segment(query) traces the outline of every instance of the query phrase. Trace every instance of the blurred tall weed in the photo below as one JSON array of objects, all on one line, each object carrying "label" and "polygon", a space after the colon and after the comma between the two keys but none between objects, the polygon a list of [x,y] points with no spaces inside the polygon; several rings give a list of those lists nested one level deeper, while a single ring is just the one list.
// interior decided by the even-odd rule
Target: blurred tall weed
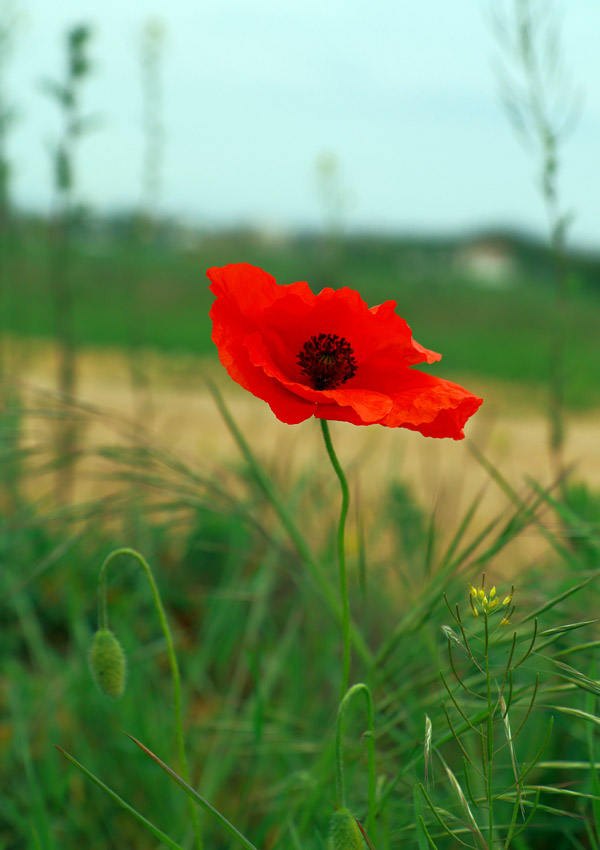
[{"label": "blurred tall weed", "polygon": [[553,260],[555,310],[549,350],[549,451],[556,475],[564,471],[565,411],[565,360],[569,315],[569,286],[566,244],[568,226],[572,216],[565,208],[559,192],[561,152],[566,136],[572,130],[580,108],[580,100],[566,71],[560,39],[560,25],[557,5],[553,0],[509,0],[508,5],[502,4],[493,7],[494,28],[500,49],[499,80],[501,101],[506,115],[519,140],[526,145],[537,159],[539,187],[546,211]]},{"label": "blurred tall weed", "polygon": [[[76,295],[71,245],[73,230],[83,211],[76,204],[76,177],[75,162],[79,144],[84,135],[94,127],[95,121],[83,114],[81,104],[81,88],[92,69],[88,54],[92,31],[88,25],[77,25],[66,33],[66,70],[62,81],[43,79],[43,89],[58,107],[62,122],[62,134],[52,153],[54,180],[54,209],[51,230],[52,241],[50,275],[49,281],[53,302],[55,331],[58,354],[57,388],[66,401],[73,398],[77,390],[77,341],[74,316]],[[72,492],[77,433],[76,424],[68,415],[58,420],[57,437],[57,456],[62,460],[58,470],[56,491],[59,498],[68,503]]]},{"label": "blurred tall weed", "polygon": [[140,46],[140,63],[142,100],[143,160],[142,158],[141,182],[140,226],[144,237],[150,238],[154,235],[158,225],[160,197],[164,164],[166,135],[163,112],[163,85],[162,81],[164,48],[166,29],[164,24],[159,18],[146,20],[141,33]]},{"label": "blurred tall weed", "polygon": [[17,5],[5,0],[0,9],[0,464],[2,468],[0,475],[0,514],[3,507],[8,517],[14,514],[18,500],[19,481],[18,450],[20,439],[20,425],[19,402],[15,381],[16,362],[11,362],[7,328],[8,316],[12,310],[12,300],[17,295],[9,270],[9,253],[16,229],[11,192],[11,167],[8,148],[10,134],[17,117],[17,112],[7,88],[7,68],[13,52],[19,22]]},{"label": "blurred tall weed", "polygon": [[343,183],[340,164],[337,155],[331,151],[323,151],[317,156],[315,164],[315,171],[317,195],[323,224],[323,242],[320,274],[323,280],[323,285],[329,286],[339,283],[338,279],[341,272],[343,245],[343,237],[350,200],[350,195]]},{"label": "blurred tall weed", "polygon": [[135,219],[134,239],[136,243],[138,261],[134,262],[129,278],[128,293],[128,306],[130,321],[130,343],[129,347],[130,373],[134,411],[134,421],[141,427],[148,427],[153,419],[154,409],[150,379],[142,351],[145,335],[144,275],[148,273],[139,262],[142,252],[151,249],[159,236],[160,197],[165,151],[165,129],[163,113],[162,69],[164,49],[165,27],[159,19],[149,19],[142,28],[139,49],[141,92],[143,151],[142,155],[140,203]]}]

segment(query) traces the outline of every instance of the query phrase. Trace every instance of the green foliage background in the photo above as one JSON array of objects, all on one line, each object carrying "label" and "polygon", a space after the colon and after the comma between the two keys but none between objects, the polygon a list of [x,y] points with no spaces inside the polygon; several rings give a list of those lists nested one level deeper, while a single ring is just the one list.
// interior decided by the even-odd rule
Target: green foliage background
[{"label": "green foliage background", "polygon": [[[137,345],[214,357],[209,316],[212,298],[204,272],[208,266],[244,261],[263,267],[281,283],[291,283],[302,275],[316,292],[324,286],[348,286],[359,290],[370,306],[391,298],[398,302],[398,312],[408,320],[416,339],[443,354],[445,375],[477,375],[532,387],[546,386],[552,331],[556,316],[550,256],[542,247],[519,238],[508,242],[515,264],[505,287],[490,289],[483,280],[470,279],[456,260],[460,242],[353,237],[332,244],[312,236],[271,244],[251,234],[238,233],[196,236],[197,247],[181,250],[174,232],[147,245],[132,237],[118,239],[108,236],[80,236],[73,246],[70,264],[74,292],[73,325],[80,344],[131,347],[134,337]],[[596,331],[600,324],[600,263],[593,258],[574,256],[570,262],[571,295],[566,324],[565,368],[567,405],[577,409],[589,409],[600,403],[597,369]],[[19,335],[51,338],[54,332],[51,294],[47,285],[47,269],[52,246],[40,225],[24,224],[7,247],[6,276],[19,284],[7,293],[0,326]]]}]

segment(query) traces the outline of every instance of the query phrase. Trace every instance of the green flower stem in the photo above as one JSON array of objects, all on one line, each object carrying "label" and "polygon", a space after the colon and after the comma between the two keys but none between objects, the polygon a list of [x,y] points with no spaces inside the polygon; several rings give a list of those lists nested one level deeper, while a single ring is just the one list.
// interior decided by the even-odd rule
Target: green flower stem
[{"label": "green flower stem", "polygon": [[487,767],[485,771],[487,790],[488,814],[488,846],[491,850],[493,844],[494,819],[493,816],[493,789],[492,778],[493,756],[493,711],[491,689],[491,680],[489,662],[489,633],[488,614],[486,610],[484,617],[484,647],[485,669],[487,696],[487,730],[486,753]]},{"label": "green flower stem", "polygon": [[346,808],[344,769],[342,752],[343,734],[345,712],[349,702],[354,695],[361,691],[365,694],[367,713],[367,729],[366,734],[368,750],[368,807],[367,830],[370,837],[377,843],[375,816],[376,806],[375,794],[376,788],[375,762],[374,719],[372,697],[369,687],[362,682],[354,685],[346,692],[341,701],[338,710],[336,726],[335,747],[336,775],[336,803],[338,808]]},{"label": "green flower stem", "polygon": [[[129,556],[135,559],[144,572],[148,580],[164,636],[172,674],[176,736],[183,778],[189,783],[189,774],[184,742],[182,712],[181,679],[171,631],[168,622],[157,585],[150,567],[142,555],[132,548],[121,548],[114,551],[107,556],[100,570],[98,589],[98,609],[99,629],[107,629],[106,573],[109,565],[119,556]],[[197,850],[203,850],[203,842],[197,809],[190,800],[190,807],[195,835]]]},{"label": "green flower stem", "polygon": [[342,620],[343,654],[341,693],[342,698],[348,689],[350,673],[351,650],[350,627],[350,616],[348,595],[345,544],[345,527],[349,504],[349,490],[347,481],[334,449],[327,421],[321,418],[320,423],[327,451],[333,467],[341,485],[342,495],[342,502],[338,527],[337,544],[339,567],[340,592],[342,607]]},{"label": "green flower stem", "polygon": [[[207,379],[207,384],[223,418],[263,493],[276,512],[282,524],[309,571],[313,580],[319,589],[325,602],[337,620],[343,621],[343,613],[336,594],[320,564],[313,556],[292,515],[283,502],[270,478],[254,455],[232,416],[216,386]],[[350,623],[350,632],[355,648],[367,666],[372,666],[373,656],[362,635],[354,623]]]}]

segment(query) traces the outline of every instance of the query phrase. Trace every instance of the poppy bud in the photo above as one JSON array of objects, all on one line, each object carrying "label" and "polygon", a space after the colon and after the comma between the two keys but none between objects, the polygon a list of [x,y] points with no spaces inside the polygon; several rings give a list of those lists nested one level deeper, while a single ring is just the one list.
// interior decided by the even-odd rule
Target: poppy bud
[{"label": "poppy bud", "polygon": [[348,809],[342,808],[333,814],[330,822],[329,831],[329,839],[328,850],[363,850],[364,846],[364,841],[356,821]]},{"label": "poppy bud", "polygon": [[99,629],[95,635],[90,654],[90,666],[93,678],[99,688],[105,695],[115,699],[121,696],[125,688],[126,670],[126,658],[120,643],[112,632],[106,629]]}]

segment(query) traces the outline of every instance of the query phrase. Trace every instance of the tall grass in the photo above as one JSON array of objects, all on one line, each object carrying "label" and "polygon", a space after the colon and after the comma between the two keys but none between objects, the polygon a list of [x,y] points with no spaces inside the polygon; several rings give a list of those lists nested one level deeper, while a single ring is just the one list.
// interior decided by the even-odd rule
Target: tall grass
[{"label": "tall grass", "polygon": [[[191,785],[256,847],[323,847],[336,797],[334,729],[340,674],[340,612],[330,591],[337,585],[334,540],[336,489],[332,472],[316,467],[300,480],[276,487],[268,458],[260,462],[244,444],[245,459],[226,471],[193,464],[150,443],[120,448],[89,447],[103,462],[113,490],[104,500],[56,510],[50,504],[23,502],[17,523],[2,530],[4,644],[3,648],[2,838],[7,847],[110,846],[114,836],[139,848],[156,846],[154,834],[66,763],[51,745],[58,745],[180,846],[190,846],[192,828],[183,793],[121,734],[125,729],[168,765],[176,766],[176,743],[170,733],[171,698],[164,642],[155,626],[146,587],[126,564],[108,585],[110,614],[129,659],[130,674],[123,699],[109,703],[95,688],[87,669],[87,655],[95,624],[95,587],[102,558],[123,541],[142,548],[156,572],[180,662]],[[425,515],[418,534],[412,518],[423,514],[405,487],[397,511],[364,529],[364,544],[348,556],[349,584],[354,626],[352,678],[370,686],[374,708],[376,847],[421,846],[453,847],[462,840],[480,847],[492,828],[494,845],[535,848],[587,846],[597,794],[593,768],[597,686],[591,665],[598,632],[591,603],[598,575],[599,529],[563,501],[558,489],[532,483],[518,493],[480,456],[506,500],[506,509],[483,526],[477,524],[479,499],[446,531]],[[459,644],[463,638],[454,617],[456,602],[474,654],[481,634],[481,623],[469,614],[469,583],[479,587],[483,570],[503,598],[515,583],[515,612],[493,638],[490,670],[503,691],[510,727],[494,714],[493,784],[482,790],[470,762],[477,764],[483,703],[477,698],[479,673]],[[360,704],[346,712],[342,746],[346,805],[365,826],[369,801],[367,729]],[[547,544],[537,564],[503,562],[514,541],[522,534],[536,534]],[[206,847],[235,846],[221,822],[202,815]],[[34,452],[28,457],[29,475],[46,474],[53,468]],[[144,516],[139,516],[139,488],[147,493]],[[491,828],[487,815],[490,792],[496,814]],[[392,521],[398,530],[395,540],[382,533]],[[343,458],[343,427],[333,433]],[[510,677],[506,673],[513,639],[512,667],[521,663]],[[393,565],[392,573],[375,566],[381,560]],[[520,832],[535,805],[534,820]],[[491,698],[501,707],[494,684]],[[399,487],[391,478],[382,488]]]}]

